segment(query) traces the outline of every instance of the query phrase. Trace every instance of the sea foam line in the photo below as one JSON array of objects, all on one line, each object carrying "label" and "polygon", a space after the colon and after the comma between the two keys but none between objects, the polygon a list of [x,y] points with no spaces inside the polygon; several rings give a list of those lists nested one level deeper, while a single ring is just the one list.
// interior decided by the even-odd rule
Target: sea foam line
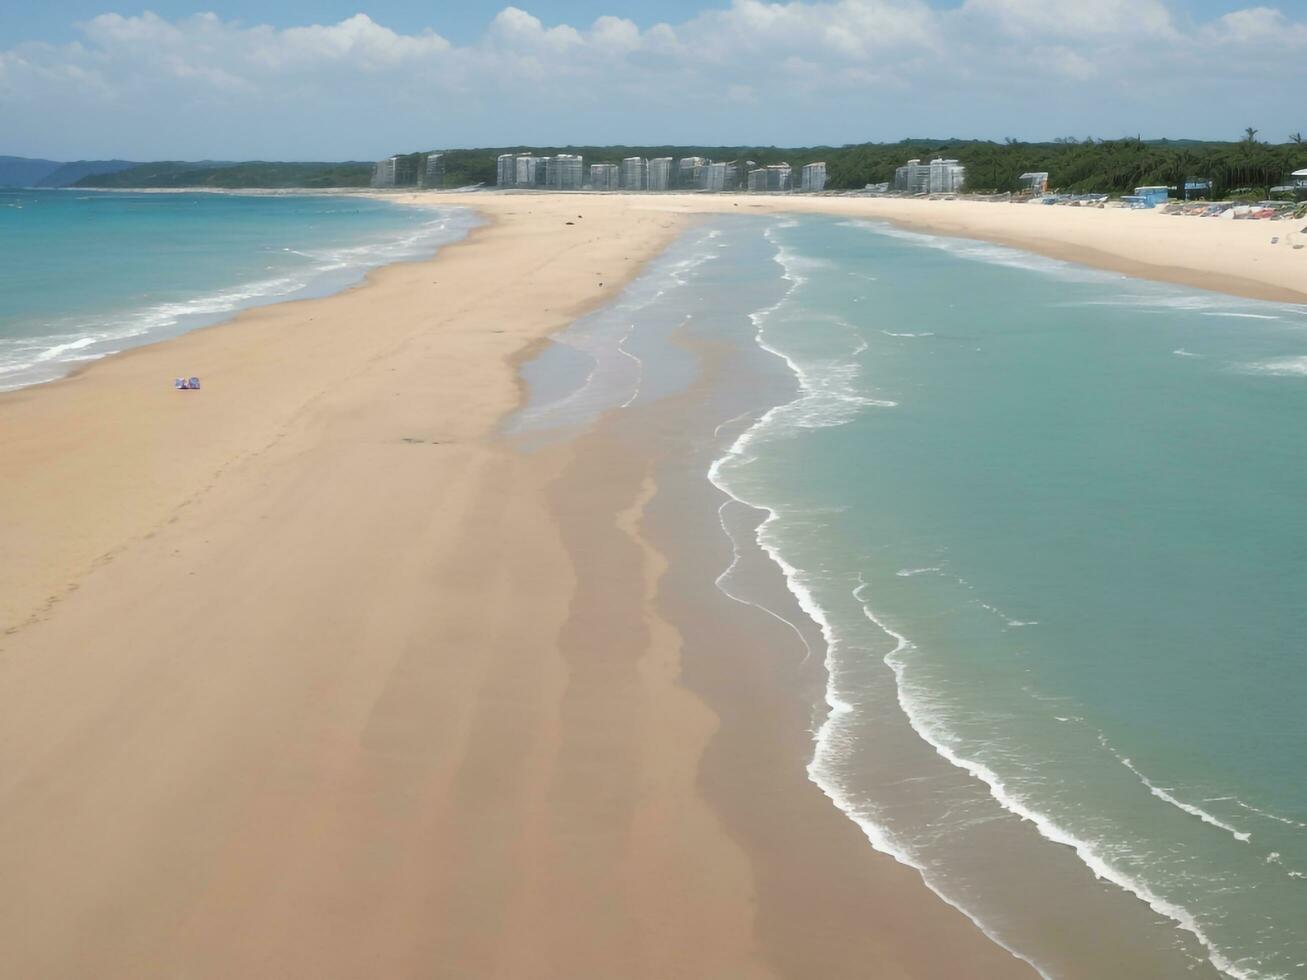
[{"label": "sea foam line", "polygon": [[[439,209],[435,219],[423,223],[409,234],[370,240],[361,244],[317,252],[289,248],[281,250],[310,260],[313,264],[305,268],[287,270],[281,275],[218,288],[187,299],[165,302],[88,321],[67,318],[49,326],[58,331],[44,336],[0,339],[0,376],[52,369],[57,365],[100,358],[116,351],[96,351],[93,357],[74,353],[91,346],[167,334],[187,322],[225,316],[250,307],[288,298],[311,288],[328,274],[344,269],[363,270],[407,258],[414,258],[450,241],[449,230],[464,231],[471,223],[471,216]],[[0,383],[0,390],[23,386],[28,380]],[[43,375],[30,380],[54,380]]]},{"label": "sea foam line", "polygon": [[[722,517],[725,504],[734,501],[767,514],[754,531],[757,544],[780,570],[787,586],[799,607],[818,628],[826,646],[824,665],[827,675],[824,697],[828,716],[814,734],[814,754],[807,767],[808,778],[861,830],[873,848],[916,870],[928,888],[946,904],[963,914],[990,940],[1016,958],[1030,965],[1044,980],[1052,980],[1050,974],[1022,952],[1005,942],[979,917],[936,885],[927,867],[893,839],[888,829],[862,813],[856,804],[847,797],[837,781],[823,765],[838,739],[837,729],[841,718],[855,711],[852,705],[840,699],[835,683],[836,665],[833,658],[836,639],[831,621],[804,582],[800,570],[783,557],[769,530],[782,516],[773,506],[747,499],[741,492],[732,489],[724,472],[729,464],[743,465],[757,458],[747,449],[791,407],[812,396],[812,379],[793,358],[766,342],[762,329],[767,317],[779,309],[807,280],[784,262],[785,252],[776,242],[769,227],[763,234],[778,248],[772,259],[782,266],[783,275],[792,285],[774,305],[750,315],[756,331],[755,340],[758,346],[784,361],[799,383],[800,392],[794,400],[772,407],[732,442],[723,455],[713,461],[706,476],[728,499],[719,510],[719,518],[736,552],[731,564],[717,580],[718,588],[731,600],[762,609],[787,624],[803,635],[793,623],[766,607],[742,598],[723,587],[722,582],[740,560],[740,552]],[[831,420],[827,425],[842,424]]]},{"label": "sea foam line", "polygon": [[1240,842],[1249,842],[1251,835],[1223,821],[1209,812],[1195,805],[1187,803],[1174,796],[1171,791],[1154,783],[1138,769],[1131,759],[1117,752],[1100,732],[1098,737],[1099,743],[1139,780],[1154,796],[1209,825],[1225,831]]},{"label": "sea foam line", "polygon": [[1095,843],[1079,837],[1050,816],[1034,807],[1012,790],[998,773],[983,762],[965,757],[953,748],[950,736],[939,722],[920,706],[909,692],[905,655],[915,647],[907,637],[893,629],[870,608],[860,594],[862,585],[853,591],[868,620],[895,642],[895,647],[883,658],[895,674],[898,702],[914,730],[945,760],[985,784],[991,795],[1004,809],[1030,822],[1045,839],[1070,847],[1097,878],[1108,881],[1139,898],[1155,911],[1195,937],[1207,952],[1209,962],[1219,971],[1238,980],[1279,980],[1274,977],[1244,970],[1217,947],[1188,908],[1157,895],[1146,883],[1116,867],[1101,854]]},{"label": "sea foam line", "polygon": [[[803,573],[782,556],[771,529],[782,517],[776,509],[732,491],[723,471],[729,463],[742,464],[756,458],[746,452],[788,408],[802,402],[811,392],[812,379],[793,358],[766,342],[762,324],[807,280],[785,265],[785,250],[778,246],[775,258],[792,284],[780,301],[768,309],[752,314],[758,346],[783,359],[800,384],[800,395],[791,402],[771,408],[709,467],[708,477],[727,497],[768,513],[755,532],[759,545],[779,568],[798,605],[819,628],[827,647],[825,662],[828,680],[825,693],[828,715],[814,736],[815,750],[807,770],[810,779],[844,813],[858,825],[874,848],[917,870],[925,883],[944,901],[965,915],[990,939],[1048,979],[1050,975],[1026,955],[1007,944],[978,917],[935,884],[928,868],[894,840],[888,829],[866,816],[842,791],[837,781],[823,764],[838,744],[841,720],[856,708],[841,698],[835,686],[838,667],[833,656],[837,641],[830,619],[803,580]],[[996,771],[955,751],[938,722],[916,703],[910,692],[903,658],[913,645],[876,615],[860,595],[864,582],[854,591],[867,619],[894,641],[894,647],[884,658],[895,676],[897,700],[913,730],[946,761],[982,782],[1001,807],[1032,823],[1044,839],[1070,847],[1090,872],[1132,894],[1198,940],[1214,968],[1237,980],[1274,980],[1244,968],[1220,951],[1188,908],[1159,896],[1145,883],[1113,866],[1092,842],[1080,838],[1012,792]],[[770,228],[764,234],[775,244]]]},{"label": "sea foam line", "polygon": [[1089,268],[999,244],[979,240],[930,234],[899,228],[887,222],[858,219],[848,219],[838,224],[925,247],[947,252],[960,258],[1050,275],[1066,280],[1097,283],[1125,279],[1122,275]]}]

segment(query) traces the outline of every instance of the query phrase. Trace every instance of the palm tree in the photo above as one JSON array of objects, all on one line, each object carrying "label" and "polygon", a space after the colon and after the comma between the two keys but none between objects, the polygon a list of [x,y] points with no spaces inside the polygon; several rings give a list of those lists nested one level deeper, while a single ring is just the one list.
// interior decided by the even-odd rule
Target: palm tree
[{"label": "palm tree", "polygon": [[1300,131],[1290,134],[1289,139],[1293,144],[1301,145],[1307,142],[1302,133]]},{"label": "palm tree", "polygon": [[1249,144],[1256,142],[1256,136],[1259,130],[1250,126],[1245,128],[1246,142],[1251,143]]}]

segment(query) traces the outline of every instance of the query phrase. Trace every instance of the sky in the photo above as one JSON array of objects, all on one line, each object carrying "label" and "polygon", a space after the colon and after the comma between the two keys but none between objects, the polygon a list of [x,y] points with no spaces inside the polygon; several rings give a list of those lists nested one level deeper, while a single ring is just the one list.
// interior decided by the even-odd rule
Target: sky
[{"label": "sky", "polygon": [[201,6],[176,0],[154,0],[148,8],[117,6],[114,0],[50,0],[0,5],[0,154],[69,159],[373,159],[396,152],[475,146],[596,144],[827,145],[921,137],[1049,139],[1064,136],[1237,139],[1249,125],[1275,143],[1307,128],[1307,0],[716,0],[515,0],[516,4],[347,0],[218,0]]}]

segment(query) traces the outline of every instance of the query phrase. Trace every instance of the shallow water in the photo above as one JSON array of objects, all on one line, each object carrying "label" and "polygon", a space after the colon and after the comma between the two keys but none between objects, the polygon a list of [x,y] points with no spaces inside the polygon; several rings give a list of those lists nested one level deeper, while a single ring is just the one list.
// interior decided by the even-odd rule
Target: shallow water
[{"label": "shallow water", "polygon": [[1003,248],[824,218],[724,219],[687,234],[617,300],[558,338],[587,368],[551,373],[548,352],[526,372],[535,396],[513,424],[517,432],[577,427],[606,410],[640,411],[695,379],[694,343],[758,344],[786,362],[800,387],[776,385],[772,410],[724,427],[711,479],[729,495],[772,512],[759,536],[828,640],[829,714],[816,737],[811,777],[866,830],[871,844],[920,869],[928,884],[1048,976],[1307,976],[1307,785],[1302,778],[1307,625],[1307,465],[1301,457],[1307,398],[1307,310],[1127,279]]},{"label": "shallow water", "polygon": [[419,209],[371,199],[340,196],[110,193],[0,190],[0,390],[55,379],[80,363],[212,323],[248,306],[327,294],[359,281],[367,270],[386,263],[429,256],[441,244],[460,238],[474,222],[464,209]]}]

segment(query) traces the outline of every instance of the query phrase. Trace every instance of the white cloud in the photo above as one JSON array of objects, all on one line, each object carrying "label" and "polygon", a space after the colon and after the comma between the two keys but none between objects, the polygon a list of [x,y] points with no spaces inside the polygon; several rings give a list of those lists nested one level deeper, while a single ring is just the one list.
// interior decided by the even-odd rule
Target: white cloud
[{"label": "white cloud", "polygon": [[1307,45],[1307,22],[1291,22],[1278,8],[1256,7],[1231,12],[1221,17],[1206,33],[1211,37],[1228,39],[1240,43],[1271,43],[1277,45],[1302,48]]},{"label": "white cloud", "polygon": [[1173,20],[1168,6],[1159,0],[1005,0],[965,0],[964,9],[997,22],[1004,30],[1021,35],[1044,35],[1070,37],[1101,37],[1105,35],[1166,35],[1174,33]]},{"label": "white cloud", "polygon": [[1151,132],[1212,137],[1255,123],[1266,133],[1302,128],[1300,95],[1307,83],[1307,18],[1261,5],[1197,23],[1175,0],[972,0],[945,9],[922,0],[736,0],[678,23],[642,27],[624,18],[604,15],[590,24],[546,24],[526,9],[507,5],[471,43],[453,44],[432,29],[406,35],[360,13],[339,22],[277,29],[203,14],[174,20],[107,13],[80,24],[78,41],[62,45],[27,43],[0,50],[0,151],[70,155],[335,157],[373,155],[407,147],[598,141],[841,142],[919,134],[1044,137],[1064,132]]}]

